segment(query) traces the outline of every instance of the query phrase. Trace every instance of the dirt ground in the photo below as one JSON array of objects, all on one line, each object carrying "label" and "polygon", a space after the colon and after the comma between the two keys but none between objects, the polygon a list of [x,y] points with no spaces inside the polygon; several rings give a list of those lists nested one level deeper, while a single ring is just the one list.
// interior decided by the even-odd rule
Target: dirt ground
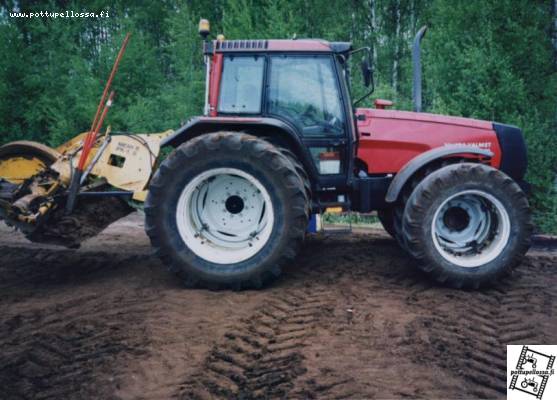
[{"label": "dirt ground", "polygon": [[219,292],[183,289],[152,254],[139,215],[133,213],[78,250],[31,244],[3,226],[0,230],[0,399],[100,399],[307,398],[504,398],[506,391],[506,344],[557,344],[557,244],[550,240],[539,242],[514,274],[491,289],[475,292],[454,290],[436,286],[414,268],[413,263],[382,231],[353,235],[324,235],[309,239],[302,254],[277,283],[261,291]]}]

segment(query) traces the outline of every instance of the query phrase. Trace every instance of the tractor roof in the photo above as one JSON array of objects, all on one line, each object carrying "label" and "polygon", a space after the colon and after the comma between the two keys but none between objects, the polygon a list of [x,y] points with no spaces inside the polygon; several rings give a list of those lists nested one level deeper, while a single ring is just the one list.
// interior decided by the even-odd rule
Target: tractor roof
[{"label": "tractor roof", "polygon": [[330,42],[319,39],[293,39],[291,40],[273,39],[271,40],[231,40],[213,41],[213,48],[218,52],[244,52],[248,51],[285,52],[323,52],[346,53],[352,49],[352,44],[349,42]]}]

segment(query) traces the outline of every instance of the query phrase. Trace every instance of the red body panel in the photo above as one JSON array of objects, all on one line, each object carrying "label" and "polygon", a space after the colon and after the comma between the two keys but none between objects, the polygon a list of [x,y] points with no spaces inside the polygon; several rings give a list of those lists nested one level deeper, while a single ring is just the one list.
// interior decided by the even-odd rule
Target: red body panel
[{"label": "red body panel", "polygon": [[420,154],[433,148],[449,145],[460,145],[475,146],[492,151],[494,156],[490,164],[498,169],[501,161],[501,152],[497,138],[491,122],[457,117],[453,117],[424,113],[417,113],[404,111],[375,109],[357,109],[356,115],[365,115],[365,120],[358,119],[359,145],[357,153],[357,157],[367,163],[369,174],[396,173],[410,160]]},{"label": "red body panel", "polygon": [[330,52],[331,48],[329,42],[322,40],[312,40],[303,39],[299,40],[268,40],[268,51],[291,51],[322,52]]},{"label": "red body panel", "polygon": [[209,115],[216,118],[217,114],[218,101],[219,97],[220,84],[223,62],[223,54],[215,54],[212,58],[210,75],[209,96]]},{"label": "red body panel", "polygon": [[327,41],[318,39],[297,39],[291,40],[275,39],[269,40],[231,40],[220,42],[216,40],[212,42],[215,53],[240,51],[243,52],[293,52],[332,52],[331,43]]},{"label": "red body panel", "polygon": [[[379,107],[387,107],[392,105],[388,100],[376,100],[376,109],[356,109],[356,115],[365,115],[364,119],[357,118],[359,141],[357,157],[366,163],[370,174],[397,174],[404,165],[417,156],[433,148],[452,145],[474,146],[492,151],[494,155],[490,162],[493,167],[499,168],[501,163],[501,150],[492,122],[458,117],[384,109]],[[227,121],[232,119],[238,122],[256,122],[257,118],[246,118],[231,116],[217,118],[217,112],[220,84],[223,65],[223,52],[215,52],[212,57],[210,74],[209,97],[209,117],[213,120],[220,118]],[[268,40],[264,51],[294,51],[307,52],[316,51],[331,52],[330,42],[315,40]],[[261,52],[261,48],[255,46],[249,50]]]}]

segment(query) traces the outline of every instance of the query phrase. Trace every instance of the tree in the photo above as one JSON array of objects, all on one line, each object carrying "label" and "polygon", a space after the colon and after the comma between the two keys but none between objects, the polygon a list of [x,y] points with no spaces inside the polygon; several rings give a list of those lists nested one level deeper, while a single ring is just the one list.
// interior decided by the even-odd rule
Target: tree
[{"label": "tree", "polygon": [[[423,43],[424,77],[424,104],[426,111],[466,116],[517,124],[524,128],[530,151],[529,179],[534,185],[533,203],[537,220],[544,229],[557,231],[557,199],[553,184],[557,160],[555,129],[557,125],[557,0],[487,0],[480,2],[460,0],[222,0],[163,0],[156,2],[113,0],[5,0],[0,7],[0,143],[23,138],[58,144],[89,128],[104,84],[125,33],[132,32],[132,38],[114,83],[118,97],[106,120],[115,130],[158,131],[177,127],[189,117],[201,113],[204,99],[204,65],[197,25],[200,18],[210,19],[213,34],[222,33],[230,39],[283,38],[317,38],[339,41],[353,41],[354,47],[371,46],[377,87],[374,96],[394,99],[398,109],[411,109],[412,68],[409,44],[420,25],[428,24],[429,30]],[[55,10],[109,11],[110,18],[12,18],[9,12]],[[354,67],[352,92],[357,98],[366,91]],[[361,106],[371,106],[371,97]],[[357,58],[351,61],[354,66],[361,60]]]}]

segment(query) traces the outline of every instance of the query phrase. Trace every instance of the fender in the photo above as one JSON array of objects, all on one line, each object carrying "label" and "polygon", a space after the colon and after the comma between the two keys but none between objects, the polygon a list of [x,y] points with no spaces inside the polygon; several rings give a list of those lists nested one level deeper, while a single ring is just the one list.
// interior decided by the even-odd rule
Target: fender
[{"label": "fender", "polygon": [[403,187],[410,177],[422,167],[427,164],[438,159],[453,155],[462,154],[467,154],[491,158],[494,155],[492,151],[471,146],[454,146],[452,147],[440,147],[429,150],[417,156],[406,163],[392,181],[387,192],[385,199],[387,203],[392,203],[396,201]]},{"label": "fender", "polygon": [[279,139],[289,144],[290,149],[295,153],[307,172],[313,182],[317,179],[318,173],[311,159],[311,155],[306,147],[303,143],[296,129],[289,124],[276,118],[258,117],[207,117],[202,116],[195,117],[161,141],[161,148],[168,146],[177,147],[184,142],[202,134],[222,130],[244,131],[248,133],[252,132],[258,136],[268,136],[269,131],[281,131]]}]

